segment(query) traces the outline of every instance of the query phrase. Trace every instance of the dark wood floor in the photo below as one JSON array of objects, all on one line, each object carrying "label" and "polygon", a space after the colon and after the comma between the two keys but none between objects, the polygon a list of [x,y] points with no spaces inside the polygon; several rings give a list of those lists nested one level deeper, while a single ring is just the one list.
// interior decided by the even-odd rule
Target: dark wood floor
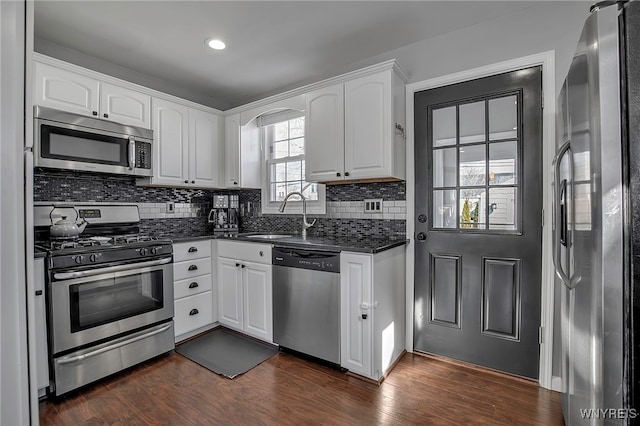
[{"label": "dark wood floor", "polygon": [[276,424],[280,425],[343,424],[371,425],[376,424],[412,424],[455,425],[467,424],[516,425],[563,425],[559,394],[539,388],[536,384],[498,374],[417,355],[405,354],[392,372],[380,386],[352,377],[341,372],[285,353],[279,353],[247,373],[232,380],[217,375],[174,352],[102,381],[60,401],[41,403],[40,413],[42,425],[141,425]]}]

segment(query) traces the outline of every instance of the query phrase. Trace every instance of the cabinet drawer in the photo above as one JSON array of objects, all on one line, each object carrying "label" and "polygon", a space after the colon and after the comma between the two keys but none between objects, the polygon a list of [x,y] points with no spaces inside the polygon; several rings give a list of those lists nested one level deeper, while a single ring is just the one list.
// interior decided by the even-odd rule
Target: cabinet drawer
[{"label": "cabinet drawer", "polygon": [[193,259],[203,258],[211,256],[211,240],[203,240],[201,241],[197,241],[181,243],[175,243],[173,247],[174,262],[178,262]]},{"label": "cabinet drawer", "polygon": [[220,240],[218,243],[218,256],[245,261],[266,264],[271,264],[271,246],[270,244],[229,241]]},{"label": "cabinet drawer", "polygon": [[174,263],[174,281],[177,281],[185,279],[202,275],[211,274],[211,258],[209,257],[204,259],[198,259],[181,262]]},{"label": "cabinet drawer", "polygon": [[212,290],[212,276],[209,274],[200,276],[174,282],[174,298],[177,300],[181,298]]},{"label": "cabinet drawer", "polygon": [[212,291],[206,292],[183,298],[175,301],[175,311],[174,315],[175,335],[179,336],[212,323],[212,310],[213,306]]}]

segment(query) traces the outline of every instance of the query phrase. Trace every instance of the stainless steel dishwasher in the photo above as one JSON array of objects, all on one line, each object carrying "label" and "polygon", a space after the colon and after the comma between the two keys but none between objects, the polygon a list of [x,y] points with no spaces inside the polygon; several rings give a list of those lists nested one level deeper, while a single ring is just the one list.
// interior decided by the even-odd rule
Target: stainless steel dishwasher
[{"label": "stainless steel dishwasher", "polygon": [[340,253],[275,246],[272,250],[273,296],[273,341],[283,347],[337,364],[340,364],[340,277],[339,273]]}]

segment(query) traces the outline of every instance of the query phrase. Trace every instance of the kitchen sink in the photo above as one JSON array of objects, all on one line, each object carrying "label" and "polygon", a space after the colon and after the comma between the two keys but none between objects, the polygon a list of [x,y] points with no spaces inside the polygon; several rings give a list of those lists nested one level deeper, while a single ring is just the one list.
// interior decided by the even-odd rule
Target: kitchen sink
[{"label": "kitchen sink", "polygon": [[276,239],[292,237],[292,235],[280,234],[261,234],[257,235],[249,235],[245,237],[247,238],[262,239]]}]

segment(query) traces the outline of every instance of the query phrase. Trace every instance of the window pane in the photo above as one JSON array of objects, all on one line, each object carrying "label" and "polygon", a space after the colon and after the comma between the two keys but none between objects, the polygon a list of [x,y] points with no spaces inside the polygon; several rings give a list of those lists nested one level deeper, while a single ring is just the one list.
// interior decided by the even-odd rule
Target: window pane
[{"label": "window pane", "polygon": [[303,117],[295,119],[291,120],[290,121],[290,133],[289,137],[291,138],[295,138],[304,136],[304,119]]},{"label": "window pane", "polygon": [[299,138],[295,139],[290,140],[290,156],[304,155],[304,138]]},{"label": "window pane", "polygon": [[489,189],[489,227],[493,230],[516,230],[516,212],[517,188],[498,188],[494,187]]},{"label": "window pane", "polygon": [[486,207],[485,203],[486,195],[486,191],[483,189],[461,189],[459,201],[460,203],[460,229],[486,229],[486,220],[485,215]]},{"label": "window pane", "polygon": [[441,149],[433,150],[433,187],[456,187],[456,148],[448,148],[446,149]]},{"label": "window pane", "polygon": [[286,192],[287,188],[286,183],[275,183],[277,184],[272,184],[272,201],[283,201],[286,195]]},{"label": "window pane", "polygon": [[287,175],[286,180],[288,181],[297,180],[301,180],[302,178],[301,170],[302,162],[300,161],[295,161],[293,162],[287,162]]},{"label": "window pane", "polygon": [[[311,184],[303,191],[303,195],[309,200],[318,200],[317,184]],[[302,187],[304,187],[307,183],[308,182],[302,182]]]},{"label": "window pane", "polygon": [[457,211],[456,190],[433,190],[433,228],[456,228],[457,223],[456,222]]},{"label": "window pane", "polygon": [[456,106],[433,110],[433,147],[452,145],[456,143],[456,138],[457,134],[456,129]]},{"label": "window pane", "polygon": [[460,131],[460,144],[464,143],[481,142],[485,141],[485,101],[475,102],[475,103],[460,105],[459,109]]},{"label": "window pane", "polygon": [[512,184],[517,184],[517,141],[510,141],[490,144],[489,151],[489,185]]},{"label": "window pane", "polygon": [[[300,192],[301,188],[301,182],[287,182],[287,194],[288,194],[292,192]],[[299,201],[300,199],[299,195],[295,195],[288,199],[294,201]]]},{"label": "window pane", "polygon": [[285,122],[277,123],[274,126],[274,140],[277,141],[285,140],[289,138],[289,123],[290,122],[286,121]]},{"label": "window pane", "polygon": [[470,186],[483,185],[485,184],[486,162],[486,145],[482,145],[459,147],[460,163],[460,167],[459,171],[460,177],[460,186]]},{"label": "window pane", "polygon": [[282,182],[286,181],[286,168],[285,163],[277,163],[272,166],[272,182]]},{"label": "window pane", "polygon": [[288,156],[288,152],[289,146],[288,141],[283,141],[281,142],[277,142],[273,143],[273,151],[272,158],[275,159],[283,158]]},{"label": "window pane", "polygon": [[489,124],[490,140],[508,139],[517,137],[517,96],[513,95],[511,96],[489,100]]}]

